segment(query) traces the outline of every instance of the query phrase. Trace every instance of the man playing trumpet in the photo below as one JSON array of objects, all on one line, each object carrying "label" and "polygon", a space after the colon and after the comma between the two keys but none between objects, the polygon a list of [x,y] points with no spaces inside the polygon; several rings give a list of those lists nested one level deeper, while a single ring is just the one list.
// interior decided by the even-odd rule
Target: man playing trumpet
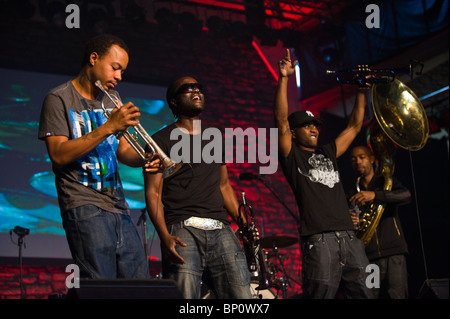
[{"label": "man playing trumpet", "polygon": [[[115,135],[138,123],[139,109],[130,102],[118,108],[108,99],[98,100],[100,90],[94,83],[99,80],[107,90],[118,98],[118,93],[112,90],[122,79],[122,74],[127,67],[129,61],[127,45],[120,39],[110,35],[99,35],[87,42],[81,71],[76,78],[53,89],[46,95],[41,112],[38,138],[45,141],[55,176],[55,180],[63,224],[72,256],[74,261],[80,268],[81,277],[94,278],[149,278],[147,258],[136,228],[130,217],[118,170],[118,162],[134,167],[144,166],[144,161],[122,137],[118,140]],[[157,170],[159,166],[159,159],[147,164],[147,171]],[[102,108],[102,104],[113,111],[107,119]]]}]

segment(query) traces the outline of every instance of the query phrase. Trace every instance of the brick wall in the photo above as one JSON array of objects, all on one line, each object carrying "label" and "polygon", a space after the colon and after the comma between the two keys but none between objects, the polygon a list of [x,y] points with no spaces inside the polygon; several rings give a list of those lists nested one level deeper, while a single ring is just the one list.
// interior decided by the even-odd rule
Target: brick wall
[{"label": "brick wall", "polygon": [[[31,260],[24,260],[22,270],[23,294],[23,298],[28,299],[47,299],[50,295],[66,294],[65,278],[69,275],[65,271],[65,265],[58,262]],[[2,258],[0,265],[0,299],[21,299],[20,278],[20,267],[18,260]]]},{"label": "brick wall", "polygon": [[[0,257],[0,299],[37,299],[62,298],[67,294],[66,279],[69,274],[65,272],[66,266],[74,262],[70,260],[56,259],[24,258],[22,264],[22,285],[23,289],[21,292],[20,284],[21,280],[20,269],[20,264],[18,258]],[[160,278],[161,266],[159,261],[149,261],[150,275],[154,278]]]}]

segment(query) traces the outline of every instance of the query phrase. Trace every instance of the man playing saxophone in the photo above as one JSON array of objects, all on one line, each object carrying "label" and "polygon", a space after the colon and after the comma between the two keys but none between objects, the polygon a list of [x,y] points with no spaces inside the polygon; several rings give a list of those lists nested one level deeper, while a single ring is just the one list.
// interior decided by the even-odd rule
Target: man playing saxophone
[{"label": "man playing saxophone", "polygon": [[[38,138],[45,141],[55,176],[55,181],[63,224],[73,259],[80,269],[80,276],[88,278],[149,278],[149,272],[147,258],[137,230],[130,217],[118,170],[118,161],[133,167],[144,167],[144,161],[121,136],[119,141],[115,135],[138,123],[139,109],[129,101],[119,109],[108,99],[99,100],[100,90],[94,83],[99,80],[105,89],[118,98],[118,93],[112,89],[122,80],[122,74],[128,64],[128,48],[121,39],[110,35],[99,35],[87,42],[81,71],[76,78],[53,89],[46,95],[41,112]],[[147,165],[147,170],[157,170],[159,166],[159,159]],[[102,106],[112,110],[108,120],[105,116]]]}]

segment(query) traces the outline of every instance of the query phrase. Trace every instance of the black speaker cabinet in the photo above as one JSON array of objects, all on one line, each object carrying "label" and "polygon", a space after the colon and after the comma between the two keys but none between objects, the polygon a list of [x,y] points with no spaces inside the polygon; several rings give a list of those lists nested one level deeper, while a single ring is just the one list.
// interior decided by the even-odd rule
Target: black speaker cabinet
[{"label": "black speaker cabinet", "polygon": [[146,280],[138,279],[80,279],[80,288],[71,288],[67,295],[68,299],[182,299],[181,293],[176,286],[174,281],[161,279],[150,279]]},{"label": "black speaker cabinet", "polygon": [[449,287],[448,278],[446,279],[427,279],[423,284],[419,292],[418,299],[449,299]]}]

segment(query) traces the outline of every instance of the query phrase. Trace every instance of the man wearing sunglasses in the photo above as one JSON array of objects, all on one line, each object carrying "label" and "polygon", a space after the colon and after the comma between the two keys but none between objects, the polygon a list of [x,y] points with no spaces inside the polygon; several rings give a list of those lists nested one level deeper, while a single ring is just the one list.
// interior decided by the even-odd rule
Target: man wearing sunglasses
[{"label": "man wearing sunglasses", "polygon": [[[172,147],[182,139],[190,141],[190,150],[180,155],[184,164],[175,174],[163,179],[161,173],[148,173],[144,170],[145,194],[148,212],[160,238],[163,252],[162,263],[164,278],[174,279],[185,299],[198,299],[202,296],[201,283],[206,283],[213,295],[220,299],[251,298],[250,287],[250,278],[244,253],[241,246],[230,225],[229,216],[236,222],[239,214],[238,210],[239,206],[236,196],[229,182],[227,168],[222,154],[220,162],[209,162],[194,160],[202,151],[209,140],[204,141],[201,137],[206,128],[199,126],[200,117],[205,105],[205,96],[203,88],[194,78],[185,76],[178,79],[167,88],[167,101],[176,121],[153,135],[155,141],[166,154],[170,154]],[[199,145],[201,139],[201,150],[193,144]]]}]

